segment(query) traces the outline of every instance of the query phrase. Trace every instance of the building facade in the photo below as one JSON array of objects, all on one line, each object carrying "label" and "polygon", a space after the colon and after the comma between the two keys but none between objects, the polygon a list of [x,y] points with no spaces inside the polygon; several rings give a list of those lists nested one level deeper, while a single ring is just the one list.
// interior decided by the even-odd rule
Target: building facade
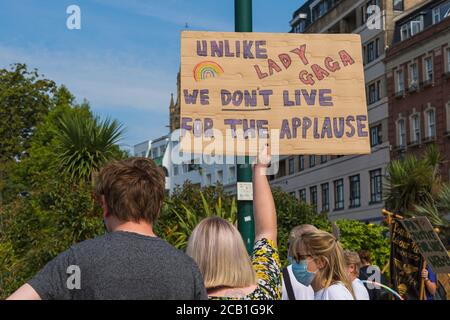
[{"label": "building facade", "polygon": [[444,161],[441,170],[443,180],[450,181],[450,35],[450,0],[437,0],[425,2],[422,6],[412,9],[397,18],[394,37],[392,45],[388,51],[386,59],[387,67],[387,77],[389,104],[389,139],[393,147],[390,155],[393,159],[402,157],[405,153],[420,155],[430,143],[436,144]]},{"label": "building facade", "polygon": [[371,143],[371,154],[347,156],[310,155],[281,158],[279,173],[272,179],[271,184],[280,187],[284,190],[313,205],[321,212],[327,212],[331,220],[346,218],[367,221],[382,220],[381,210],[384,206],[382,188],[386,168],[390,160],[390,150],[388,118],[388,96],[386,88],[386,67],[384,62],[387,46],[393,39],[395,26],[393,18],[425,0],[358,0],[309,0],[293,14],[291,22],[291,32],[300,33],[355,33],[361,36]]},{"label": "building facade", "polygon": [[158,166],[162,167],[164,171],[165,175],[165,186],[166,190],[170,190],[171,183],[168,169],[169,167],[169,162],[166,156],[166,150],[168,146],[169,142],[169,136],[165,135],[154,140],[147,140],[141,143],[134,145],[134,153],[133,151],[135,157],[145,157],[152,158]]}]

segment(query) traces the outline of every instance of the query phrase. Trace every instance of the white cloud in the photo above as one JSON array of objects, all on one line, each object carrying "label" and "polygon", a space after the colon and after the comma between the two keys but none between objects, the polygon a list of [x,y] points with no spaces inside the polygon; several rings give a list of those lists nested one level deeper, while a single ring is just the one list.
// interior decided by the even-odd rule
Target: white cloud
[{"label": "white cloud", "polygon": [[29,67],[38,69],[40,73],[60,84],[65,84],[80,103],[85,97],[93,106],[116,107],[127,107],[139,110],[152,111],[161,115],[167,109],[170,98],[170,93],[176,90],[176,66],[173,74],[169,74],[163,67],[156,64],[151,65],[139,57],[109,52],[101,53],[97,52],[91,53],[85,51],[75,52],[50,51],[41,47],[26,48],[16,48],[4,46],[0,42],[0,68],[6,68],[10,64],[19,62],[27,63]]}]

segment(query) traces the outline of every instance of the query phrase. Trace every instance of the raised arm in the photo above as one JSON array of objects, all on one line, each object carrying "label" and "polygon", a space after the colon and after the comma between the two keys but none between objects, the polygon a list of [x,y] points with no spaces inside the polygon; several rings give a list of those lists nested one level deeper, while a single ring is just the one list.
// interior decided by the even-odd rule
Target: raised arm
[{"label": "raised arm", "polygon": [[275,205],[270,186],[266,174],[267,168],[270,163],[270,158],[268,155],[267,147],[265,147],[260,155],[257,163],[253,167],[253,191],[255,230],[255,241],[265,238],[271,240],[276,244],[277,242],[277,221]]}]

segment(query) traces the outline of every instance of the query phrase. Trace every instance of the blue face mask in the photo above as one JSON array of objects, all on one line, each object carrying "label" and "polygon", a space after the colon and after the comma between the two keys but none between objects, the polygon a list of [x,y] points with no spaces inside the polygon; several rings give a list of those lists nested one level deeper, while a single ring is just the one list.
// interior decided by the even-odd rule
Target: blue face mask
[{"label": "blue face mask", "polygon": [[305,286],[309,286],[312,282],[316,274],[316,272],[311,272],[307,270],[308,263],[307,260],[302,260],[298,262],[291,258],[293,257],[288,257],[288,261],[291,263],[292,267],[292,271],[297,281]]}]

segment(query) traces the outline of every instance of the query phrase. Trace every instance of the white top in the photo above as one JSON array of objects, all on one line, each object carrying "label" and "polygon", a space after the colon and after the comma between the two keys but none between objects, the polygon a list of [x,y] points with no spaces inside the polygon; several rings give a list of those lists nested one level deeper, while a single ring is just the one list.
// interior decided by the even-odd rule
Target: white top
[{"label": "white top", "polygon": [[332,285],[327,288],[322,289],[316,292],[315,295],[315,300],[354,300],[353,296],[352,295],[348,289],[340,282],[337,283]]},{"label": "white top", "polygon": [[[314,300],[314,292],[311,286],[306,286],[297,281],[292,271],[292,265],[289,265],[287,268],[295,298],[297,300]],[[287,293],[287,291],[285,285],[284,279],[283,277],[282,284],[282,300],[289,300]]]},{"label": "white top", "polygon": [[357,278],[352,281],[352,287],[357,301],[358,300],[370,300],[368,291],[367,290],[363,283],[360,279]]}]

